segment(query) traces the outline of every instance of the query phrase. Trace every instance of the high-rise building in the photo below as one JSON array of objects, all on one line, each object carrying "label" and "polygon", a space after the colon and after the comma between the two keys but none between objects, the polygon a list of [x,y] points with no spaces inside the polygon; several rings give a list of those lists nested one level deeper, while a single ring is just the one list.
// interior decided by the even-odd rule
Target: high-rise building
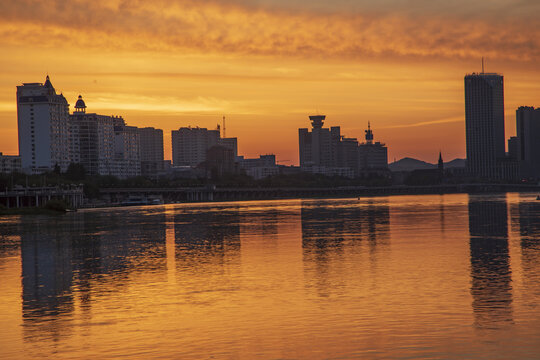
[{"label": "high-rise building", "polygon": [[74,113],[69,116],[72,142],[71,152],[77,154],[78,163],[83,165],[88,175],[110,175],[122,178],[140,175],[139,134],[137,128],[126,126],[123,118],[116,116],[108,116],[91,113],[86,113],[86,104],[79,94]]},{"label": "high-rise building", "polygon": [[312,130],[311,132],[306,128],[299,129],[299,150],[300,164],[301,168],[318,167],[338,167],[338,159],[339,145],[341,137],[340,131],[340,127],[323,128],[326,115],[314,115],[309,117],[312,123]]},{"label": "high-rise building", "polygon": [[388,169],[387,152],[387,148],[384,143],[374,142],[374,138],[373,133],[370,127],[370,123],[368,121],[368,128],[365,132],[365,142],[358,145],[358,168],[359,174],[364,175],[375,173],[386,172]]},{"label": "high-rise building", "polygon": [[172,144],[172,160],[174,166],[197,166],[205,161],[207,152],[211,147],[219,144],[220,134],[219,130],[210,130],[203,128],[182,127],[178,130],[174,130],[171,132]]},{"label": "high-rise building", "polygon": [[23,170],[34,173],[38,173],[51,170],[58,165],[62,171],[66,170],[70,162],[69,105],[64,96],[56,92],[47,74],[45,83],[25,83],[21,86],[17,86],[17,101],[18,123],[19,149]]},{"label": "high-rise building", "polygon": [[516,111],[516,137],[515,144],[516,149],[514,150],[516,158],[519,162],[521,176],[527,178],[540,178],[540,108],[521,106]]},{"label": "high-rise building", "polygon": [[145,176],[155,176],[164,171],[165,162],[164,161],[163,134],[163,130],[150,127],[143,128],[139,128],[140,146],[141,174]]},{"label": "high-rise building", "polygon": [[465,110],[467,166],[470,175],[490,179],[502,179],[504,171],[501,166],[504,166],[505,150],[504,105],[503,75],[491,73],[474,73],[465,76]]},{"label": "high-rise building", "polygon": [[118,118],[116,119],[117,123],[114,127],[115,141],[115,146],[114,167],[110,174],[119,178],[127,178],[141,175],[140,145],[140,135],[137,127],[125,125],[122,118],[122,124],[118,124]]},{"label": "high-rise building", "polygon": [[347,167],[353,169],[358,169],[358,158],[359,154],[358,147],[358,142],[356,138],[350,138],[342,137],[340,143],[338,155],[339,163],[339,167]]},{"label": "high-rise building", "polygon": [[387,148],[381,142],[373,142],[373,135],[368,122],[368,130],[366,130],[366,142],[359,144],[356,138],[348,138],[341,136],[340,127],[323,128],[324,115],[309,116],[312,123],[312,132],[307,129],[299,129],[299,144],[300,166],[303,171],[328,175],[336,175],[349,177],[362,176],[375,173],[387,172]]}]

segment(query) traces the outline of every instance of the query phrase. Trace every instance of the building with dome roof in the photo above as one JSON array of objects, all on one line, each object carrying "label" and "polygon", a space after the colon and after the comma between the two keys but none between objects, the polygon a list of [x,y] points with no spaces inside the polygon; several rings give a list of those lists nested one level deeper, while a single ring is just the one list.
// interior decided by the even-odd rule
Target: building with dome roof
[{"label": "building with dome roof", "polygon": [[19,151],[23,171],[31,173],[39,173],[52,170],[58,165],[62,171],[66,170],[71,161],[70,152],[69,105],[63,94],[57,94],[47,74],[45,83],[25,83],[17,88],[17,108]]},{"label": "building with dome roof", "polygon": [[70,115],[71,143],[72,161],[80,164],[85,168],[87,175],[111,175],[120,178],[126,178],[141,175],[140,146],[140,140],[138,128],[126,125],[123,117],[102,115],[86,112],[87,107],[81,95],[79,95],[74,108],[74,112]]},{"label": "building with dome roof", "polygon": [[79,95],[74,108],[75,108],[75,113],[86,113],[86,105],[83,99],[82,100],[82,95]]}]

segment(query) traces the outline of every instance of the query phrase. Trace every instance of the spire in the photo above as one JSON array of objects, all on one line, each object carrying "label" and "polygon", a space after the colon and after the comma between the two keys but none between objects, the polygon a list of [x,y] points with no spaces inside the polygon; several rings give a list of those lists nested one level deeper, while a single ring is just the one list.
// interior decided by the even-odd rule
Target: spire
[{"label": "spire", "polygon": [[44,84],[44,87],[52,89],[53,87],[48,74],[46,76],[46,80]]},{"label": "spire", "polygon": [[442,172],[444,169],[444,163],[442,158],[442,154],[440,150],[439,152],[438,169],[438,170]]},{"label": "spire", "polygon": [[367,143],[370,144],[372,143],[373,139],[373,135],[372,131],[370,127],[370,123],[368,120],[368,128],[369,129],[365,130],[365,138]]}]

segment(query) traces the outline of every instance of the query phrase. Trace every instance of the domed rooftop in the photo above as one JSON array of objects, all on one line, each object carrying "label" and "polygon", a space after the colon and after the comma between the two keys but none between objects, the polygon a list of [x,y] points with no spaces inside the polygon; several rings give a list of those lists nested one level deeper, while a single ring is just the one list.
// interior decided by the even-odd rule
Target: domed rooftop
[{"label": "domed rooftop", "polygon": [[75,105],[75,112],[80,112],[84,113],[86,110],[86,106],[84,100],[83,101],[81,94],[80,96],[79,94],[78,99]]}]

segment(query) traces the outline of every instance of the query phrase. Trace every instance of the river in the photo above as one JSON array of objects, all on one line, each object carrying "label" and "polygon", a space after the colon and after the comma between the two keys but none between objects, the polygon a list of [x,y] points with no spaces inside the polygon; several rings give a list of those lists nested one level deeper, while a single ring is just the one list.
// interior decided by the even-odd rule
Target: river
[{"label": "river", "polygon": [[290,200],[189,204],[86,210],[59,216],[0,216],[0,359],[74,358],[185,359],[440,359],[531,359],[540,357],[540,203],[534,194],[509,193],[486,195],[462,194],[376,197],[358,199]]}]

